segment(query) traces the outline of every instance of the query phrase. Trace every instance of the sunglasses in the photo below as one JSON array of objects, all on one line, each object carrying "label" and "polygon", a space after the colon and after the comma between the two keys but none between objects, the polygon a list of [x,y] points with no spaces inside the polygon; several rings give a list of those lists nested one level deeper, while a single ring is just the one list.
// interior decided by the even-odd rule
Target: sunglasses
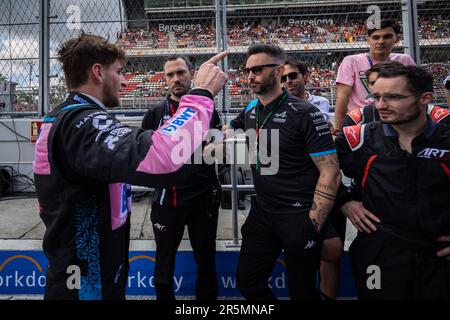
[{"label": "sunglasses", "polygon": [[281,76],[281,83],[285,83],[287,80],[288,77],[291,80],[293,80],[297,78],[299,73],[301,72],[291,72],[286,75]]},{"label": "sunglasses", "polygon": [[249,68],[244,68],[243,70],[246,75],[249,75],[250,71],[255,75],[260,75],[265,67],[275,67],[280,65],[278,64],[262,64],[264,65],[259,65]]}]

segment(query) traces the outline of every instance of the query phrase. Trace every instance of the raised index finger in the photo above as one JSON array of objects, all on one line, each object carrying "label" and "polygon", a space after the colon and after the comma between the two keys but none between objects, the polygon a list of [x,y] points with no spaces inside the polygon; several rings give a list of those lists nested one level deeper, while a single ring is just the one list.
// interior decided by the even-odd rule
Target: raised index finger
[{"label": "raised index finger", "polygon": [[207,63],[211,63],[215,65],[221,60],[223,60],[228,54],[227,50],[214,56],[207,61]]}]

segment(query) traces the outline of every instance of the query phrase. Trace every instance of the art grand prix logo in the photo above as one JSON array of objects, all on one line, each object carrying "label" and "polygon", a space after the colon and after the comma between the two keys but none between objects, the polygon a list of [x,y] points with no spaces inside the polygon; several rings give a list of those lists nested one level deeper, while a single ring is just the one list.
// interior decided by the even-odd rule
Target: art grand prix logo
[{"label": "art grand prix logo", "polygon": [[35,258],[27,254],[14,254],[0,259],[0,293],[6,294],[13,293],[24,293],[31,294],[42,293],[43,289],[45,286],[45,277],[44,270],[41,263]]}]

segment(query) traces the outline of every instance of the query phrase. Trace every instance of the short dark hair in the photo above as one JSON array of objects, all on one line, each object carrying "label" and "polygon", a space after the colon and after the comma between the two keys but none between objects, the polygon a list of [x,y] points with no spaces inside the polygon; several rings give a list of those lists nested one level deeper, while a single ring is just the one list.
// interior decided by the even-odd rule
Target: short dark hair
[{"label": "short dark hair", "polygon": [[366,71],[366,75],[368,79],[371,73],[379,73],[381,68],[387,68],[399,66],[403,66],[402,65],[400,62],[396,61],[385,61],[374,65]]},{"label": "short dark hair", "polygon": [[284,64],[286,57],[284,50],[280,47],[275,45],[261,44],[256,44],[249,47],[247,53],[247,58],[255,54],[262,53],[264,53],[280,61],[280,64]]},{"label": "short dark hair", "polygon": [[397,36],[400,32],[400,28],[399,24],[395,21],[391,19],[384,19],[380,21],[380,28],[372,28],[367,31],[369,37],[370,37],[372,33],[378,30],[384,29],[385,28],[392,27],[396,35],[397,33]]},{"label": "short dark hair", "polygon": [[58,52],[57,60],[62,63],[66,83],[69,89],[78,87],[86,83],[88,79],[88,71],[94,64],[98,63],[105,66],[113,64],[117,59],[125,64],[126,58],[125,52],[117,46],[108,42],[108,40],[100,36],[82,33],[78,38],[73,38],[62,44]]},{"label": "short dark hair", "polygon": [[287,60],[285,63],[285,65],[290,65],[296,67],[303,76],[308,73],[308,68],[306,63],[301,61],[293,60]]},{"label": "short dark hair", "polygon": [[195,70],[195,68],[193,64],[188,57],[184,56],[183,56],[171,55],[173,56],[169,56],[164,63],[164,67],[166,63],[170,61],[175,61],[179,59],[183,60],[185,63],[189,71],[194,70]]},{"label": "short dark hair", "polygon": [[433,76],[427,71],[423,68],[414,65],[410,65],[406,66],[401,64],[397,65],[389,65],[385,67],[381,67],[378,75],[378,79],[383,78],[392,78],[401,76],[405,76],[408,89],[413,93],[419,95],[425,92],[433,92]]}]

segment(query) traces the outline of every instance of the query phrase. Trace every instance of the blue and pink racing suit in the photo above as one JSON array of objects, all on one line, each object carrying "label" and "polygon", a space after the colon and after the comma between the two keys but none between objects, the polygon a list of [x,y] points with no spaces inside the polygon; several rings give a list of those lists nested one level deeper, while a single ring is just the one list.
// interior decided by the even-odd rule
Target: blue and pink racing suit
[{"label": "blue and pink racing suit", "polygon": [[[75,92],[70,93],[64,102],[47,115],[42,126],[35,148],[34,170],[40,215],[46,227],[43,243],[43,249],[49,263],[46,273],[45,299],[124,299],[127,278],[131,204],[131,184],[152,187],[173,186],[175,181],[183,181],[185,175],[176,172],[200,145],[207,133],[214,106],[212,96],[204,90],[194,90],[181,99],[180,106],[173,118],[156,131],[128,127],[107,113],[105,109],[88,96]],[[171,154],[175,147],[182,149],[184,153]],[[173,139],[180,132],[184,133],[184,139]],[[80,270],[79,282],[73,276],[77,274],[74,270]]]}]

